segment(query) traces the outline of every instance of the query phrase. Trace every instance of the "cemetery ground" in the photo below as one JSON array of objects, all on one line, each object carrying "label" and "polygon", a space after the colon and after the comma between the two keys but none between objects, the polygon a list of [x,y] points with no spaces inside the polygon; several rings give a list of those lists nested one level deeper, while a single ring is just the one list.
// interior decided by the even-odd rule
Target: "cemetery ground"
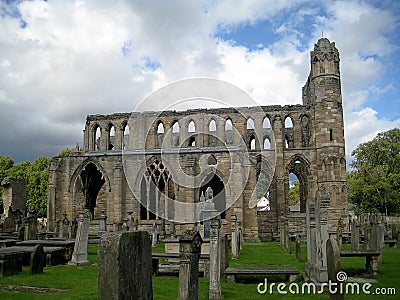
[{"label": "cemetery ground", "polygon": [[[0,278],[0,299],[97,299],[98,288],[97,277],[97,254],[98,244],[88,244],[88,258],[91,265],[78,267],[65,265],[61,265],[44,268],[44,273],[35,275],[29,275],[29,267],[23,267],[23,272],[18,275]],[[379,276],[361,275],[365,270],[365,258],[353,257],[341,257],[342,270],[352,277],[373,278],[378,281],[372,284],[371,292],[377,287],[384,288],[396,288],[397,295],[345,295],[345,299],[400,299],[400,282],[399,278],[400,264],[400,248],[390,248],[386,246],[383,250],[383,262],[379,267]],[[301,243],[301,261],[296,263],[295,254],[287,254],[278,243],[270,242],[250,243],[244,244],[239,259],[229,261],[230,267],[297,267],[303,275],[306,259],[306,244]],[[221,277],[222,294],[224,299],[329,299],[329,295],[325,291],[324,295],[293,295],[289,293],[285,295],[279,294],[275,288],[273,294],[258,294],[257,285],[265,280],[263,276],[253,276],[244,278],[238,277],[238,283],[230,283]],[[153,291],[154,299],[177,299],[178,293],[178,277],[169,277],[155,276],[153,280]],[[199,277],[199,299],[208,299],[209,279]],[[273,282],[285,282],[285,278],[280,276],[268,277],[268,283]],[[153,252],[164,252],[164,245],[162,243],[153,248]],[[298,283],[302,283],[303,279],[299,278]],[[344,250],[350,245],[343,245]]]}]

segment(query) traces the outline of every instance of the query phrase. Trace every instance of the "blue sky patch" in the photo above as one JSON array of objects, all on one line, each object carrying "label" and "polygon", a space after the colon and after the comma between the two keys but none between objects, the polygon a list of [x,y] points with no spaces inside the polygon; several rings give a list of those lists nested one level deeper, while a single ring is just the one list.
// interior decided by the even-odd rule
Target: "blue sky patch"
[{"label": "blue sky patch", "polygon": [[158,61],[151,58],[147,56],[146,56],[142,58],[143,64],[144,62],[144,68],[148,70],[154,71],[160,68],[161,66],[161,65]]}]

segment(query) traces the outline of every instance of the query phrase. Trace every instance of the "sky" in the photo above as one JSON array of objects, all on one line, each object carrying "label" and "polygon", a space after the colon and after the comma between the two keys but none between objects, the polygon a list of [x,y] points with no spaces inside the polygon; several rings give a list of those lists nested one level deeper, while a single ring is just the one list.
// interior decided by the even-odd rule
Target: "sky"
[{"label": "sky", "polygon": [[146,95],[171,82],[190,77],[211,77],[229,82],[249,93],[259,105],[272,105],[301,104],[301,88],[305,84],[310,68],[310,52],[319,38],[324,37],[335,43],[340,53],[347,161],[357,145],[371,139],[378,133],[400,126],[400,1],[385,0],[367,1],[247,0],[239,1],[198,0],[68,1],[53,1],[1,1],[0,9],[0,154],[10,156],[17,162],[36,159],[41,156],[53,156],[63,149],[82,145],[85,120],[88,114],[109,114],[117,112],[131,112]]}]

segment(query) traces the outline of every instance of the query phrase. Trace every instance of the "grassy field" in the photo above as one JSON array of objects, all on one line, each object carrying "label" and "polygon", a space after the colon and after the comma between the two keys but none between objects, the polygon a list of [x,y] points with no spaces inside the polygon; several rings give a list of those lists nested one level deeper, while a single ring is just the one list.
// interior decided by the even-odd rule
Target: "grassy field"
[{"label": "grassy field", "polygon": [[[21,274],[0,279],[0,299],[97,299],[97,245],[89,245],[88,250],[89,266],[76,267],[64,265],[60,266],[46,267],[44,273],[36,275],[28,275],[28,268],[24,267]],[[385,248],[383,252],[383,262],[379,269],[379,275],[375,276],[360,275],[365,269],[365,260],[361,258],[341,258],[342,268],[348,275],[366,278],[373,278],[377,280],[369,291],[373,292],[377,288],[384,288],[395,287],[399,295],[346,295],[346,299],[400,299],[400,262],[399,258],[400,252],[399,248]],[[296,262],[295,257],[284,252],[278,243],[249,243],[244,245],[238,260],[230,261],[230,266],[237,267],[296,266],[303,274],[306,258],[306,245],[302,243],[302,262]],[[257,284],[264,281],[264,277],[254,277],[250,278],[239,278],[239,283],[228,283],[225,279],[221,280],[223,299],[329,299],[329,294],[317,295],[293,295],[289,293],[285,295],[278,294],[275,288],[274,294],[257,294]],[[153,289],[154,299],[177,299],[178,283],[178,277],[153,277]],[[208,279],[199,278],[199,299],[208,299]],[[38,289],[32,290],[24,290],[23,286],[27,287],[59,289],[63,291],[42,290]],[[279,277],[268,278],[268,282],[283,282],[285,278]],[[153,248],[153,252],[163,252],[163,244]]]}]

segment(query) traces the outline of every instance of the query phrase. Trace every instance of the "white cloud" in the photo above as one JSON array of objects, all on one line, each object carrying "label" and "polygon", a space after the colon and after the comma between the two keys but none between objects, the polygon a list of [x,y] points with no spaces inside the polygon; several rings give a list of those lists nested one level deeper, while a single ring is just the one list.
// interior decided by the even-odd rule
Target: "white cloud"
[{"label": "white cloud", "polygon": [[[5,13],[0,18],[0,127],[7,128],[14,124],[13,130],[2,130],[0,153],[14,156],[18,159],[31,159],[39,155],[51,155],[68,145],[82,142],[81,132],[86,114],[122,112],[131,111],[142,98],[154,89],[172,81],[193,76],[217,77],[247,90],[261,105],[301,103],[301,90],[309,71],[309,51],[320,36],[322,23],[328,39],[335,40],[341,54],[342,79],[346,121],[347,141],[350,148],[375,133],[396,124],[382,120],[364,105],[372,94],[384,91],[384,87],[374,84],[382,75],[387,67],[381,58],[390,55],[397,47],[387,36],[394,30],[397,21],[392,13],[358,1],[329,1],[324,8],[311,1],[256,0],[244,1],[208,0],[202,1],[120,1],[113,3],[106,1],[26,1],[17,5],[23,21],[18,18],[15,8],[16,3],[0,5]],[[245,24],[253,24],[267,18],[277,26],[275,44],[261,46],[253,50],[215,38],[216,30],[234,30]],[[314,18],[311,38],[305,31],[302,22],[309,18]],[[309,44],[309,49],[304,50],[304,44]]]}]

